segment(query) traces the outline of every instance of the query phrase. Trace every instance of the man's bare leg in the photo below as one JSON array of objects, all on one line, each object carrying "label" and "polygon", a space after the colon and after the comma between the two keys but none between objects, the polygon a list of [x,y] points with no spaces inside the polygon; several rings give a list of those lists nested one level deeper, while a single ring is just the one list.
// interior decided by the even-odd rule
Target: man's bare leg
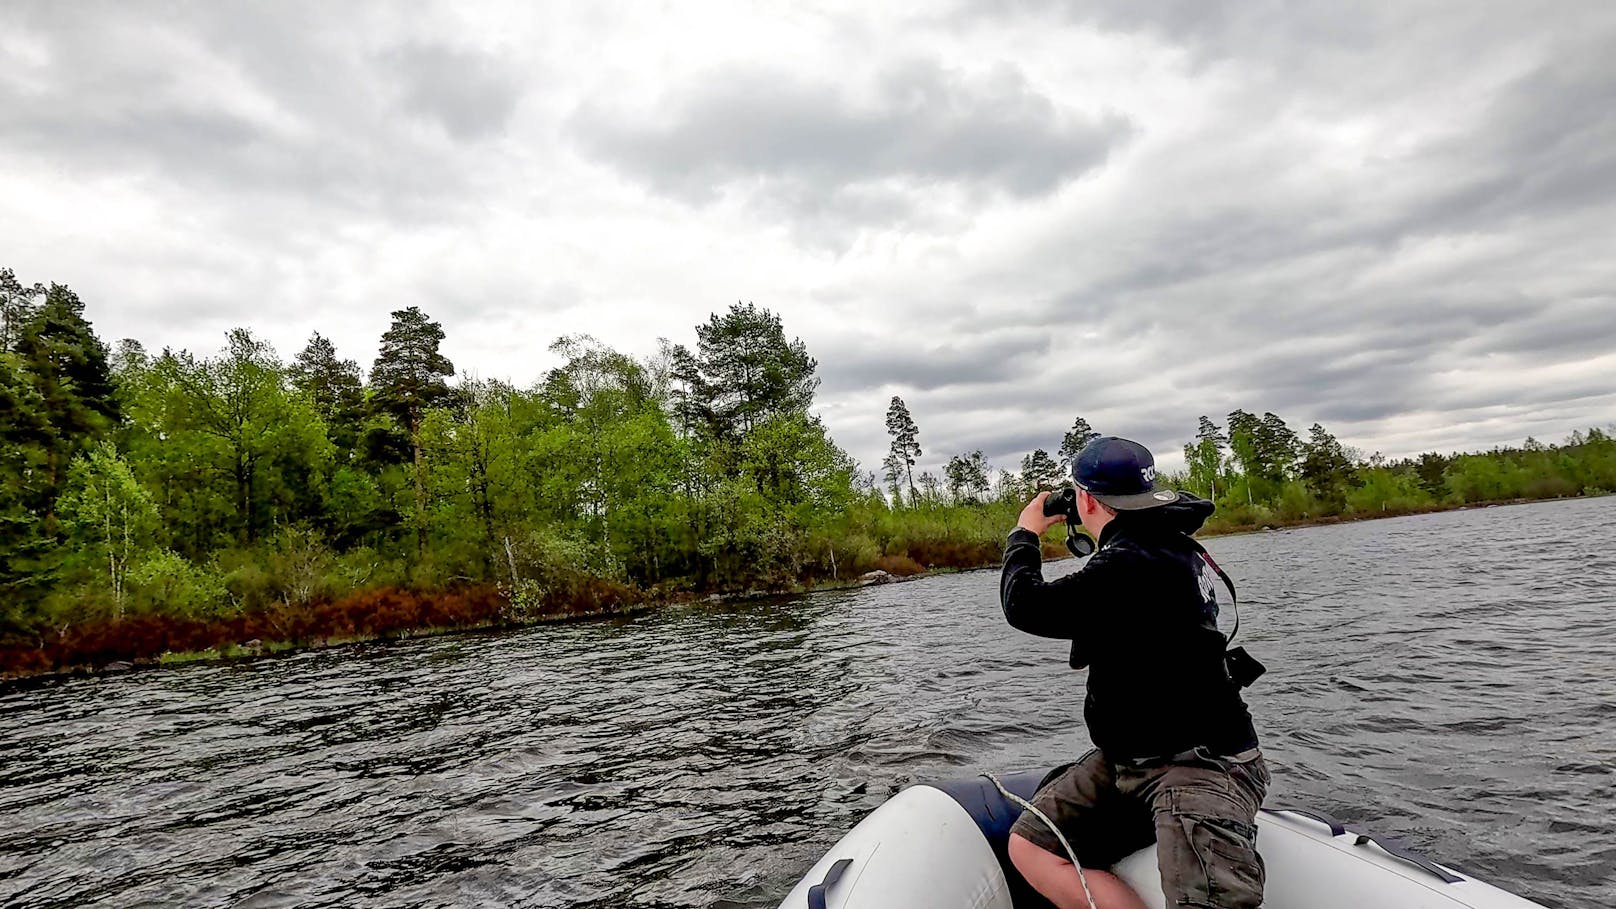
[{"label": "man's bare leg", "polygon": [[[1047,851],[1020,835],[1011,833],[1007,851],[1013,864],[1033,888],[1061,909],[1090,909],[1079,877],[1070,861]],[[1141,898],[1121,879],[1107,871],[1084,868],[1084,874],[1097,909],[1148,909]]]}]

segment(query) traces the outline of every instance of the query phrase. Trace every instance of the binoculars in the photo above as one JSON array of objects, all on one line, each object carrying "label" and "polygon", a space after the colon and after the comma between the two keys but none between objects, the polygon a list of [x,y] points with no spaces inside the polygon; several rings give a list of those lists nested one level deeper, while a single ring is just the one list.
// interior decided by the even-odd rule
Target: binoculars
[{"label": "binoculars", "polygon": [[1044,502],[1043,511],[1046,517],[1065,515],[1067,530],[1066,546],[1075,557],[1082,558],[1092,555],[1096,550],[1095,542],[1080,530],[1081,521],[1077,511],[1076,489],[1072,487],[1065,487],[1047,496]]}]

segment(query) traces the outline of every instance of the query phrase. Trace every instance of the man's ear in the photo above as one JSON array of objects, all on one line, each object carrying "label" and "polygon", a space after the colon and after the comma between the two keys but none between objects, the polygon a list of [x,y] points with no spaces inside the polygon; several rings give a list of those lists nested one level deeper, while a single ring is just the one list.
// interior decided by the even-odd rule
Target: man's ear
[{"label": "man's ear", "polygon": [[1096,512],[1115,516],[1115,511],[1087,492],[1079,489],[1078,493],[1080,514]]}]

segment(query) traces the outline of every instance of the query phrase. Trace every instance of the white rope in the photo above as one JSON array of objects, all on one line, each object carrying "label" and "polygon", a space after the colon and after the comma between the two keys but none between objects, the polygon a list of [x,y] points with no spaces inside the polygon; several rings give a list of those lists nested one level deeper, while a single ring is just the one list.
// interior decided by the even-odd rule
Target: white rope
[{"label": "white rope", "polygon": [[995,786],[1002,795],[1038,818],[1055,836],[1061,844],[1078,875],[1083,892],[1090,909],[1098,909],[1091,894],[1082,868],[1076,857],[1075,852],[1066,838],[1055,824],[1040,810],[1029,802],[1011,792],[992,773],[983,773]]}]

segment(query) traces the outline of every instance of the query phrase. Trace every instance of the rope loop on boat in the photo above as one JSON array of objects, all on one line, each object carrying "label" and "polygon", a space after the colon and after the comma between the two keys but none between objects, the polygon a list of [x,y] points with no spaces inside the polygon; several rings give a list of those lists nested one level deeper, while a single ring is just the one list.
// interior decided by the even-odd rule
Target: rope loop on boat
[{"label": "rope loop on boat", "polygon": [[1083,870],[1069,842],[1060,830],[1043,812],[1026,800],[1009,791],[994,774],[984,772],[982,775],[989,779],[1003,796],[1032,814],[1044,824],[1055,836],[1062,846],[1078,875],[1083,892],[1090,909],[1098,909],[1089,889]]}]

